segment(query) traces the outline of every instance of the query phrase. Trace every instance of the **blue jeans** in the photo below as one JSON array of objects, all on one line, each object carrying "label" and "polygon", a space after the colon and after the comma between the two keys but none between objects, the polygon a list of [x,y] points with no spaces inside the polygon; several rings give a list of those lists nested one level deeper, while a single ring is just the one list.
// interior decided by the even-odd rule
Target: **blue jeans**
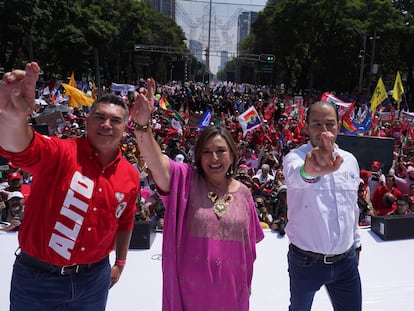
[{"label": "blue jeans", "polygon": [[290,302],[289,311],[307,311],[311,309],[315,293],[324,285],[326,286],[330,299],[335,311],[358,311],[362,309],[362,294],[360,277],[358,269],[358,263],[354,249],[348,256],[333,264],[326,264],[321,260],[311,259],[290,249],[288,253],[288,265],[290,281]]},{"label": "blue jeans", "polygon": [[10,311],[96,311],[105,310],[106,303],[111,279],[111,268],[108,261],[104,262],[78,274],[63,276],[41,271],[26,265],[16,259],[13,268],[10,297]]}]

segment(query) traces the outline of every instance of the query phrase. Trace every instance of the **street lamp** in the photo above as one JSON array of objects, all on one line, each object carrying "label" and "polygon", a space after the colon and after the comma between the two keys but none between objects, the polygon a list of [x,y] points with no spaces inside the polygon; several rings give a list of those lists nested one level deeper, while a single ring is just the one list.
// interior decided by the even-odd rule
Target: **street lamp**
[{"label": "street lamp", "polygon": [[370,37],[369,36],[369,40],[372,40],[372,48],[371,57],[370,70],[370,74],[373,75],[377,73],[377,67],[375,71],[374,69],[374,56],[375,58],[376,40],[381,38],[379,37],[381,36],[377,36],[376,33],[376,27],[374,30],[374,35]]},{"label": "street lamp", "polygon": [[354,31],[358,33],[362,40],[362,51],[361,49],[359,54],[360,62],[360,69],[359,78],[358,89],[358,93],[361,94],[362,90],[363,77],[364,73],[365,60],[366,52],[365,54],[366,48],[366,44],[367,34],[358,29],[353,23],[348,23],[349,27],[350,25]]},{"label": "street lamp", "polygon": [[173,81],[173,73],[174,65],[172,62],[170,65],[170,82]]},{"label": "street lamp", "polygon": [[211,25],[212,7],[212,0],[210,0],[209,7],[209,13],[208,32],[208,41],[206,51],[206,68],[207,72],[210,72],[210,51],[211,45],[210,47],[211,41]]},{"label": "street lamp", "polygon": [[366,52],[365,54],[366,46],[366,34],[364,33],[360,34],[362,38],[363,46],[362,54],[360,50],[360,59],[361,57],[360,66],[360,71],[358,89],[358,93],[361,94],[362,90],[363,77],[364,73],[365,59]]}]

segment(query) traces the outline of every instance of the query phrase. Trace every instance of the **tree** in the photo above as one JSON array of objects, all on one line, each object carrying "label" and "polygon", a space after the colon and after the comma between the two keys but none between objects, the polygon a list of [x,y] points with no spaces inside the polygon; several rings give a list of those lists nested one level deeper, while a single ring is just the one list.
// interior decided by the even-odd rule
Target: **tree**
[{"label": "tree", "polygon": [[156,53],[151,53],[151,61],[145,66],[136,63],[135,59],[134,44],[141,43],[161,46],[178,47],[186,49],[184,32],[173,20],[157,12],[150,10],[146,4],[131,0],[79,0],[69,1],[57,0],[53,1],[39,0],[9,0],[0,2],[0,66],[6,71],[16,67],[20,68],[29,60],[33,59],[39,62],[44,72],[43,79],[53,78],[66,79],[74,69],[78,78],[83,77],[99,78],[102,74],[102,81],[108,83],[112,81],[134,83],[140,76],[151,75],[160,80],[165,80],[166,63],[184,56]]},{"label": "tree", "polygon": [[[391,36],[398,29],[402,19],[397,9],[390,1],[382,0],[346,0],[338,1],[322,0],[318,1],[304,0],[291,1],[287,0],[269,0],[264,10],[258,14],[257,18],[253,25],[254,49],[255,53],[270,53],[276,55],[275,71],[279,75],[275,78],[289,87],[294,81],[298,91],[308,89],[348,91],[353,91],[358,83],[360,64],[359,53],[364,47],[363,42],[364,36],[366,41],[365,53],[370,55],[370,43],[369,38],[376,28],[381,34],[381,49],[377,49],[375,58],[384,70],[390,68],[396,60],[391,44],[395,46],[395,40]],[[363,69],[364,74],[370,72],[366,65]],[[387,39],[382,41],[382,36]]]}]

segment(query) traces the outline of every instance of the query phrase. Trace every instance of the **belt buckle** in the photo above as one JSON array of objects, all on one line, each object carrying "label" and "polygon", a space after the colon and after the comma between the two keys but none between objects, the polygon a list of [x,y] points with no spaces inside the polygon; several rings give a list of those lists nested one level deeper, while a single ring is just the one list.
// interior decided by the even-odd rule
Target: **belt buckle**
[{"label": "belt buckle", "polygon": [[65,266],[61,267],[60,274],[63,275],[68,275],[77,274],[79,271],[79,265],[73,265],[71,266]]},{"label": "belt buckle", "polygon": [[[328,255],[324,255],[323,258],[323,263],[325,264],[329,264],[329,265],[334,263],[334,262],[333,258],[336,256]],[[328,260],[331,259],[330,261]]]}]

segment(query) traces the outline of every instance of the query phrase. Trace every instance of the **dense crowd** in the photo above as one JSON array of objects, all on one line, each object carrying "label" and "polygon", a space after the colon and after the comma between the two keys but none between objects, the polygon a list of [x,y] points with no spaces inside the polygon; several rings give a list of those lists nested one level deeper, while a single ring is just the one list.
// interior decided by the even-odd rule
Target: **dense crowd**
[{"label": "dense crowd", "polygon": [[[263,227],[277,230],[283,235],[287,219],[286,190],[282,168],[284,156],[292,149],[308,141],[308,135],[303,129],[305,108],[321,97],[316,96],[311,98],[293,97],[284,94],[283,86],[273,87],[226,83],[217,84],[212,89],[200,83],[158,85],[157,92],[158,106],[153,114],[152,123],[157,140],[164,154],[175,161],[194,164],[194,144],[201,129],[200,121],[207,110],[211,112],[210,126],[226,127],[238,144],[240,159],[238,165],[237,179],[247,185],[251,191],[255,202],[259,219]],[[395,138],[394,161],[390,171],[383,173],[381,163],[374,160],[370,168],[361,170],[361,181],[358,204],[361,212],[360,225],[369,224],[370,215],[409,214],[412,210],[412,199],[414,199],[414,158],[411,125],[404,122],[393,104],[380,108],[385,116],[376,122],[375,136]],[[141,155],[131,128],[127,128],[120,147],[125,158],[139,171],[141,180],[141,192],[137,202],[139,209],[137,219],[157,222],[162,229],[164,208],[145,160]],[[64,119],[56,121],[53,130],[49,129],[49,134],[61,137],[62,139],[85,136],[88,106],[69,108],[65,101],[57,105],[50,103],[50,97],[44,98],[49,105],[39,105],[32,120],[34,126],[39,126],[37,117],[44,115],[52,111],[61,111]],[[7,197],[14,191],[20,192],[19,186],[8,191],[9,186],[7,177],[18,168],[11,168],[2,172],[2,191],[3,207],[2,220],[9,226],[3,226],[2,230],[17,230],[19,223],[12,220]],[[260,126],[246,133],[242,129],[238,117],[251,106],[255,107],[261,118]],[[115,92],[132,108],[132,93]],[[159,104],[162,97],[169,103],[169,109],[163,109]],[[182,116],[179,122],[172,112]],[[355,105],[355,112],[365,105]],[[22,211],[24,198],[19,199]],[[23,182],[23,175],[20,184],[31,184],[27,181]],[[110,88],[106,88],[104,92],[111,92]],[[20,212],[16,219],[21,220]],[[21,172],[26,176],[29,172]]]}]

